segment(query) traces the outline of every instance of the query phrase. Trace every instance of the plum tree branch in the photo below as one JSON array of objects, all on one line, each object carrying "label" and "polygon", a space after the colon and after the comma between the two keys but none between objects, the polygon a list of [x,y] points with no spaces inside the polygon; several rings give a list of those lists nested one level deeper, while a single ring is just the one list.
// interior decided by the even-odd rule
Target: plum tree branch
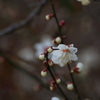
[{"label": "plum tree branch", "polygon": [[23,28],[23,27],[28,25],[32,20],[34,16],[38,15],[41,11],[43,7],[47,0],[42,0],[42,1],[35,10],[32,11],[27,17],[27,18],[19,22],[9,26],[9,27],[6,28],[0,31],[0,36],[2,36],[6,35],[11,34],[18,29]]}]

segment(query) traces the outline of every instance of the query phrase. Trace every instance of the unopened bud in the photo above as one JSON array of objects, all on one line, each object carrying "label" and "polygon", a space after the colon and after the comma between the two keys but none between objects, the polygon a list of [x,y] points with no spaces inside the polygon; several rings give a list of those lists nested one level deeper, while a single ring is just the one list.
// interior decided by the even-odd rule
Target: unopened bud
[{"label": "unopened bud", "polygon": [[74,73],[74,70],[69,71],[72,73]]},{"label": "unopened bud", "polygon": [[63,20],[62,19],[59,23],[60,26],[64,26],[65,25],[65,21]]},{"label": "unopened bud", "polygon": [[43,63],[46,68],[48,65],[48,64],[45,60]]},{"label": "unopened bud", "polygon": [[80,62],[78,62],[76,66],[77,67],[74,67],[73,71],[74,69],[74,72],[78,73],[82,72],[83,68],[83,64]]},{"label": "unopened bud", "polygon": [[43,53],[44,54],[40,54],[39,57],[40,60],[44,60],[45,58],[45,54]]},{"label": "unopened bud", "polygon": [[53,86],[50,86],[50,90],[53,91],[54,90]]},{"label": "unopened bud", "polygon": [[51,81],[50,84],[50,86],[53,86],[57,83],[55,81]]},{"label": "unopened bud", "polygon": [[66,36],[62,36],[61,39],[66,39],[67,37]]},{"label": "unopened bud", "polygon": [[70,47],[73,47],[75,45],[73,44],[70,44],[66,46]]},{"label": "unopened bud", "polygon": [[52,40],[52,44],[57,44],[55,40],[56,39]]},{"label": "unopened bud", "polygon": [[53,15],[54,14],[49,14],[45,16],[45,19],[48,20],[52,19]]},{"label": "unopened bud", "polygon": [[56,80],[56,84],[57,82],[59,84],[61,81],[60,77],[59,79],[58,77]]},{"label": "unopened bud", "polygon": [[74,88],[73,83],[69,82],[67,84],[67,89],[69,90],[73,90]]},{"label": "unopened bud", "polygon": [[51,60],[48,61],[49,66],[53,66],[53,61]]},{"label": "unopened bud", "polygon": [[47,69],[45,69],[41,71],[41,76],[45,77],[47,74]]},{"label": "unopened bud", "polygon": [[50,90],[53,91],[57,89],[57,86],[55,84],[54,86],[50,86]]},{"label": "unopened bud", "polygon": [[50,47],[46,50],[50,53],[53,51],[52,47]]},{"label": "unopened bud", "polygon": [[60,37],[57,37],[55,40],[57,44],[60,44],[62,40]]}]

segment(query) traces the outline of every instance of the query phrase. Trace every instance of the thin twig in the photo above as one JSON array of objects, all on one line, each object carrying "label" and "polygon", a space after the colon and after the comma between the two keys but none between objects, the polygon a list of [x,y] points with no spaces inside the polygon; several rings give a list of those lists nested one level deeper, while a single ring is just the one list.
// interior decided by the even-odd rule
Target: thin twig
[{"label": "thin twig", "polygon": [[[39,79],[36,75],[31,73],[25,69],[21,67],[18,63],[13,60],[14,59],[9,57],[9,55],[8,57],[6,53],[1,50],[0,51],[0,56],[4,57],[6,60],[11,66],[12,67],[23,73],[24,73],[29,76],[30,76],[30,78],[34,79],[39,83],[40,83],[41,86],[47,90],[50,91],[48,85],[47,85],[44,83],[42,83],[44,82],[40,80],[42,79]],[[59,93],[54,93],[57,95],[59,95]],[[27,61],[26,63],[28,64]]]},{"label": "thin twig", "polygon": [[33,79],[34,79],[42,85],[42,86],[47,88],[47,86],[34,74],[32,74],[28,71],[23,68],[19,65],[17,65],[19,64],[15,62],[7,56],[4,52],[0,50],[0,56],[4,57],[8,63],[12,65],[12,67],[20,71],[21,72],[25,73],[26,74],[32,78]]},{"label": "thin twig", "polygon": [[[57,82],[56,84],[59,90],[65,99],[66,100],[70,100],[68,98],[61,88]],[[47,68],[53,80],[56,82],[56,79],[54,75],[53,76],[53,72],[52,72],[50,67],[48,63],[47,65]],[[46,55],[46,61],[48,62],[49,58],[48,60],[48,52]]]},{"label": "thin twig", "polygon": [[71,68],[69,64],[67,62],[68,67],[70,74],[74,87],[77,94],[78,99],[81,100],[81,98],[76,85],[73,74],[70,72],[71,70]]},{"label": "thin twig", "polygon": [[[59,84],[56,83],[57,86],[59,90],[65,99],[65,100],[69,100],[59,85]],[[56,78],[54,76],[50,68],[50,66],[48,66],[48,70],[53,80],[56,82]]]},{"label": "thin twig", "polygon": [[34,16],[39,14],[47,0],[43,0],[39,5],[38,8],[37,8],[30,13],[25,20],[24,20],[12,25],[1,31],[0,32],[0,36],[7,35],[7,34],[11,34],[16,30],[21,28],[29,24],[32,20]]},{"label": "thin twig", "polygon": [[58,19],[56,13],[54,5],[52,0],[50,0],[53,12],[56,22],[58,27],[60,37],[61,35],[62,37],[61,28],[62,27],[60,27]]},{"label": "thin twig", "polygon": [[[56,22],[58,26],[59,34],[61,36],[62,36],[61,27],[59,25],[58,19],[56,13],[54,5],[52,0],[50,0],[52,8]],[[70,73],[71,78],[73,82],[75,90],[78,96],[78,99],[81,100],[81,97],[80,96],[76,85],[75,82],[73,75],[73,74]],[[70,67],[69,63],[68,65],[69,71],[71,70]],[[63,44],[63,41],[62,42]]]}]

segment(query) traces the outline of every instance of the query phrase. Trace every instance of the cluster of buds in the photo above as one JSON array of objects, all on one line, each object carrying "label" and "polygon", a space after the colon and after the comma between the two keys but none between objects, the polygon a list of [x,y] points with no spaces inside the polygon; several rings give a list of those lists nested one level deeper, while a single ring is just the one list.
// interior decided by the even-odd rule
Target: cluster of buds
[{"label": "cluster of buds", "polygon": [[57,89],[57,85],[55,84],[59,84],[61,81],[61,79],[60,78],[56,78],[56,81],[51,81],[50,84],[50,90],[53,91]]},{"label": "cluster of buds", "polygon": [[50,84],[50,90],[53,91],[57,89],[57,86],[55,81],[51,81]]},{"label": "cluster of buds", "polygon": [[[52,60],[48,60],[48,62],[46,61],[43,62],[44,66],[47,67],[49,66],[47,65],[52,66],[53,66],[53,64]],[[47,68],[41,71],[41,76],[45,77],[47,74]]]},{"label": "cluster of buds", "polygon": [[[54,62],[53,64],[53,61],[47,58],[48,53],[51,53],[53,50],[52,46],[50,46],[45,53],[40,54],[39,57],[40,60],[44,60],[43,63],[45,67],[52,66],[53,66]],[[47,69],[45,69],[41,71],[41,76],[45,77],[47,74]]]},{"label": "cluster of buds", "polygon": [[70,90],[74,90],[74,87],[72,82],[67,82],[67,89]]},{"label": "cluster of buds", "polygon": [[74,67],[71,71],[72,74],[73,72],[78,74],[82,72],[83,68],[83,64],[80,62],[78,62],[76,66],[77,67]]},{"label": "cluster of buds", "polygon": [[76,0],[82,3],[82,5],[86,6],[87,5],[88,5],[93,1],[91,0]]}]

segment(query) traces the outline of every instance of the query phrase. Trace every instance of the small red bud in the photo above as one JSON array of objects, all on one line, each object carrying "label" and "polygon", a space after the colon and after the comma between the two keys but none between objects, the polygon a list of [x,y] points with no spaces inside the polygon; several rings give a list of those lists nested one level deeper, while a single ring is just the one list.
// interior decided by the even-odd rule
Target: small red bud
[{"label": "small red bud", "polygon": [[48,65],[48,64],[45,60],[43,63],[46,68]]},{"label": "small red bud", "polygon": [[65,21],[63,20],[62,19],[59,23],[60,26],[64,26],[65,25]]}]

